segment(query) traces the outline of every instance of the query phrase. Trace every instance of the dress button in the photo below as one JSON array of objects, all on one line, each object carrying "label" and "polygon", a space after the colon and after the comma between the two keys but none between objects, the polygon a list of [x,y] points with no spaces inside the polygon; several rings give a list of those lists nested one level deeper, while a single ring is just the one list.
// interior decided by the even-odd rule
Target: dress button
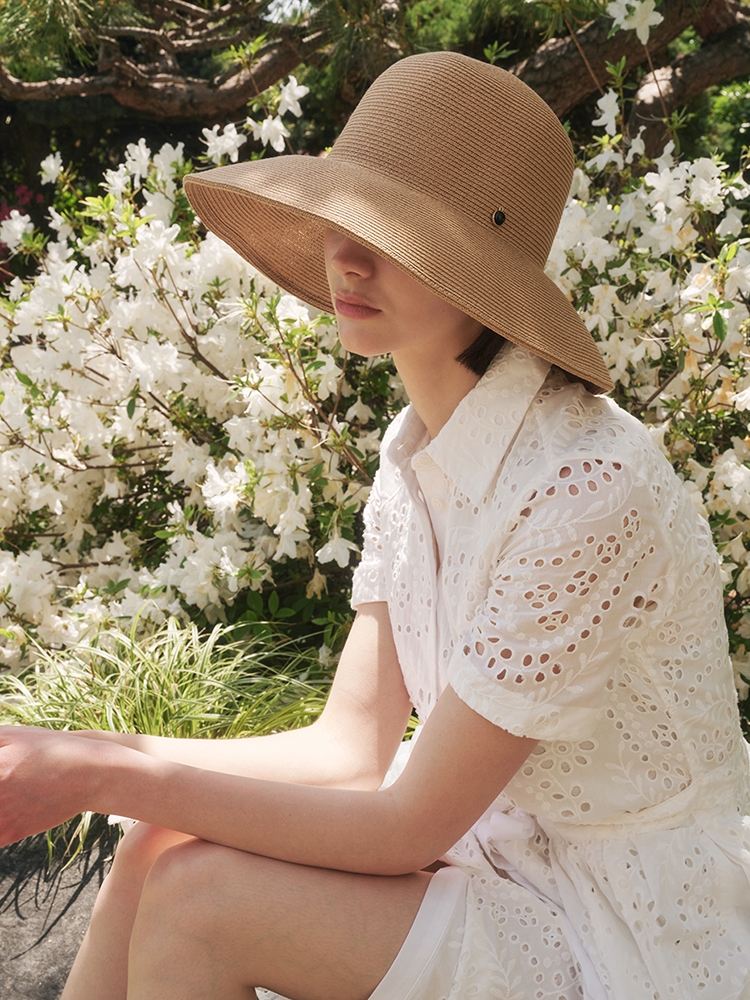
[{"label": "dress button", "polygon": [[431,465],[431,460],[429,456],[425,455],[418,455],[413,458],[412,464],[413,468],[418,469],[425,469]]},{"label": "dress button", "polygon": [[441,512],[441,511],[445,510],[445,503],[441,500],[436,498],[432,500],[432,505],[434,509]]}]

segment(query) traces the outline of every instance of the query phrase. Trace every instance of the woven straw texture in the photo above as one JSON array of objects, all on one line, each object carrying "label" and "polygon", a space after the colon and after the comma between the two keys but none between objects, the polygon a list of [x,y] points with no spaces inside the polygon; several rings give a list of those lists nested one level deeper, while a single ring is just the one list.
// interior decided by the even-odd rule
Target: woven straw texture
[{"label": "woven straw texture", "polygon": [[[336,228],[403,268],[427,287],[490,328],[582,379],[594,391],[609,391],[613,385],[596,344],[571,304],[543,272],[570,186],[574,162],[569,139],[555,115],[535,93],[506,71],[455,53],[443,52],[412,56],[393,65],[370,87],[326,158],[287,156],[221,167],[186,177],[185,191],[204,224],[276,283],[322,310],[333,311],[322,258],[325,228]],[[498,227],[492,217],[499,208],[507,217]]]}]

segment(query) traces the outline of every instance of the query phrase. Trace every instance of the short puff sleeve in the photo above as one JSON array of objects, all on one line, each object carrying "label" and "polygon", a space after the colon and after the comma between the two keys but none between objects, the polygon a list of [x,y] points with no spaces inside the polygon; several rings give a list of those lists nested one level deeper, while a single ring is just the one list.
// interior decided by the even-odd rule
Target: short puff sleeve
[{"label": "short puff sleeve", "polygon": [[622,658],[636,654],[645,632],[664,615],[672,590],[669,573],[672,551],[664,519],[646,482],[620,463],[601,460],[577,460],[564,463],[527,494],[512,519],[485,597],[468,625],[461,632],[448,665],[447,680],[461,699],[479,714],[513,734],[543,740],[581,740],[590,736],[609,697],[612,679]]}]

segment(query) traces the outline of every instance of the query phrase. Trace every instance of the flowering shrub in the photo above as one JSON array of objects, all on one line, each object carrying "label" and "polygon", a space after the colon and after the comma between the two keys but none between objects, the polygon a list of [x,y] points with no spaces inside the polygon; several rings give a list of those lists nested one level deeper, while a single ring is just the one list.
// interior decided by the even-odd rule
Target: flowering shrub
[{"label": "flowering shrub", "polygon": [[[344,357],[329,319],[281,292],[211,234],[204,239],[181,191],[180,177],[191,169],[180,149],[165,145],[153,156],[143,141],[129,146],[123,165],[105,175],[102,195],[65,214],[50,207],[50,224],[58,239],[47,244],[33,281],[13,280],[0,304],[0,539],[0,618],[4,627],[0,654],[7,665],[22,664],[30,637],[48,646],[70,646],[101,625],[139,615],[143,625],[157,625],[170,615],[199,621],[334,618],[346,608],[346,567],[357,548],[355,518],[368,494],[383,428],[404,399],[387,362]],[[0,237],[13,251],[26,251],[37,237],[27,215],[0,223]],[[205,129],[210,158],[222,161],[247,138],[228,125],[224,137]],[[60,160],[50,156],[42,166],[43,177],[63,189],[67,181]],[[292,79],[287,104],[293,113],[301,90]]]},{"label": "flowering shrub", "polygon": [[[201,621],[334,620],[345,609],[349,562],[358,545],[357,516],[368,494],[383,429],[404,401],[400,385],[386,361],[344,356],[329,320],[273,286],[212,235],[203,237],[181,193],[182,150],[166,145],[154,155],[141,143],[129,146],[124,164],[105,175],[102,195],[64,213],[51,206],[50,223],[58,238],[46,246],[33,280],[13,280],[0,304],[0,476],[0,610],[4,629],[0,655],[8,666],[22,664],[31,636],[48,646],[72,645],[101,624],[138,615],[145,626],[170,616]],[[676,162],[670,146],[655,163],[644,162],[639,138],[623,145],[619,94],[611,89],[599,102],[601,138],[581,161],[548,268],[600,342],[621,404],[646,422],[712,528],[722,558],[727,616],[740,696],[745,698],[750,667],[750,367],[747,348],[750,294],[750,241],[742,237],[747,185],[715,159]],[[288,128],[270,112],[264,121],[203,131],[212,162],[235,159],[248,136],[278,146]],[[39,239],[26,216],[0,222],[0,239],[15,251]],[[293,79],[275,98],[296,116],[302,91]],[[41,170],[61,191],[66,178],[62,163],[50,156]]]}]

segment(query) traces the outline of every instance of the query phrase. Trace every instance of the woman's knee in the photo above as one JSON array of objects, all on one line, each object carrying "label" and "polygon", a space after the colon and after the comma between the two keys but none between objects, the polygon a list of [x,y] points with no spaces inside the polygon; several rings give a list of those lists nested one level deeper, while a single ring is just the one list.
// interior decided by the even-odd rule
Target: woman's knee
[{"label": "woman's knee", "polygon": [[154,860],[149,869],[146,890],[150,896],[163,896],[172,900],[179,900],[186,896],[201,898],[207,890],[215,890],[208,895],[214,895],[215,891],[229,874],[233,857],[237,852],[229,848],[194,838],[165,848]]},{"label": "woman's knee", "polygon": [[[165,849],[151,865],[143,887],[138,913],[141,934],[151,939],[176,930],[200,932],[202,939],[214,937],[220,941],[226,932],[225,924],[234,920],[226,888],[237,882],[235,850],[203,841],[194,839]],[[248,896],[252,895],[252,878],[245,885]],[[246,864],[254,856],[244,855]]]},{"label": "woman's knee", "polygon": [[123,837],[116,849],[111,875],[115,880],[142,885],[155,861],[166,850],[190,838],[170,830],[144,823],[138,822]]}]

